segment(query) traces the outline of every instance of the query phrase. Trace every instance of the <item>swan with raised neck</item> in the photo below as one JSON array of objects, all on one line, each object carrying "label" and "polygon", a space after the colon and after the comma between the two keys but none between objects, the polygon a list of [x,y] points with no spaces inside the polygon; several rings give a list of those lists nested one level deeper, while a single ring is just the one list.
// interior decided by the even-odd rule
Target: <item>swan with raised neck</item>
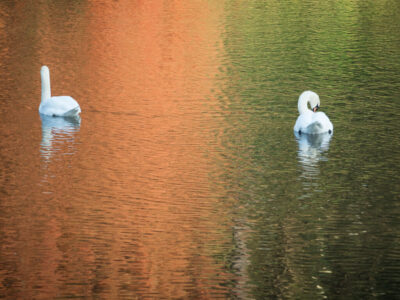
[{"label": "swan with raised neck", "polygon": [[81,108],[76,100],[69,96],[59,96],[53,97],[51,96],[50,81],[50,74],[48,66],[42,66],[41,71],[41,102],[39,108],[39,113],[52,116],[71,117],[77,116],[81,113]]}]

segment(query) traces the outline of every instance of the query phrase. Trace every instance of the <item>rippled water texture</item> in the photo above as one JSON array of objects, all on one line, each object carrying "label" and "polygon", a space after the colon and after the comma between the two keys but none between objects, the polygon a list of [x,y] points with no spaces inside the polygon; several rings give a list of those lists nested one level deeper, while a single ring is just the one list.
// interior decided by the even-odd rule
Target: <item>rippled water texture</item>
[{"label": "rippled water texture", "polygon": [[[400,294],[400,134],[400,2],[387,0],[313,1],[41,1],[0,1],[0,299],[43,299],[66,298],[123,299],[174,298],[185,299],[347,299],[394,298]],[[308,89],[318,92],[322,108],[334,125],[334,136],[294,136],[298,94]],[[53,95],[71,95],[81,104],[81,119],[64,119],[39,116],[41,65],[49,65]]]}]

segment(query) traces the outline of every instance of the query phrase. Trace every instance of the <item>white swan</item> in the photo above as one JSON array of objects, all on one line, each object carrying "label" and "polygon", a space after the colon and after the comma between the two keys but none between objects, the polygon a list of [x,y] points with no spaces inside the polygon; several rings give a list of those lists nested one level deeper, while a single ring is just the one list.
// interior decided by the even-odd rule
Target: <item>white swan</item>
[{"label": "white swan", "polygon": [[[317,134],[326,133],[333,134],[333,126],[331,122],[324,112],[316,112],[320,106],[320,101],[319,96],[315,93],[311,91],[304,91],[300,96],[298,100],[298,110],[300,115],[298,117],[294,127],[294,131],[300,134],[304,133],[309,134]],[[312,110],[308,109],[307,104],[310,103]]]},{"label": "white swan", "polygon": [[63,96],[51,97],[50,82],[50,77],[49,70],[47,66],[42,66],[41,71],[41,86],[42,84],[41,102],[39,108],[39,113],[45,115],[54,116],[69,117],[78,116],[81,111],[80,107],[76,100],[69,96]]}]

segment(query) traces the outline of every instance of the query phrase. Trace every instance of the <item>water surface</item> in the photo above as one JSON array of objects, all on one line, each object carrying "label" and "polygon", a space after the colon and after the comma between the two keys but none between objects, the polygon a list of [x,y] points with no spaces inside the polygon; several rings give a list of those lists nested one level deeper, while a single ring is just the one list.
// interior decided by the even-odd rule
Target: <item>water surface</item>
[{"label": "water surface", "polygon": [[[0,4],[0,239],[0,297],[11,299],[86,298],[115,299],[181,298],[186,299],[322,299],[393,298],[400,293],[399,201],[400,197],[399,145],[400,113],[400,4],[395,1],[340,1],[325,3],[309,1],[215,1],[99,2],[95,1],[15,3],[5,1]],[[321,108],[334,124],[334,136],[295,136],[292,129],[297,116],[297,97],[305,89],[312,89],[321,96]],[[70,94],[81,104],[81,119],[50,118],[37,114],[40,97],[40,67],[45,64],[50,68],[53,95]]]}]

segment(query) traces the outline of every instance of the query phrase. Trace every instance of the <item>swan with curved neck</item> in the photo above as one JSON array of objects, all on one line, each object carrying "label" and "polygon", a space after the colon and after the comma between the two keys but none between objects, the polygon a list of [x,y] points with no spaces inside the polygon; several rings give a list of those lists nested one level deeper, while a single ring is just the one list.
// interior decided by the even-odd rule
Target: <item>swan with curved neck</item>
[{"label": "swan with curved neck", "polygon": [[[320,101],[319,97],[315,92],[309,91],[304,91],[300,96],[298,100],[298,110],[300,115],[298,117],[294,127],[294,131],[300,134],[304,133],[309,134],[333,133],[333,126],[331,122],[324,112],[317,112],[320,106]],[[310,104],[311,110],[308,108],[308,104]]]},{"label": "swan with curved neck", "polygon": [[42,87],[41,96],[41,102],[39,108],[39,113],[45,115],[54,116],[69,117],[78,116],[81,111],[79,104],[76,100],[69,96],[51,96],[50,81],[50,74],[49,70],[47,66],[42,66],[41,71],[41,89]]}]

